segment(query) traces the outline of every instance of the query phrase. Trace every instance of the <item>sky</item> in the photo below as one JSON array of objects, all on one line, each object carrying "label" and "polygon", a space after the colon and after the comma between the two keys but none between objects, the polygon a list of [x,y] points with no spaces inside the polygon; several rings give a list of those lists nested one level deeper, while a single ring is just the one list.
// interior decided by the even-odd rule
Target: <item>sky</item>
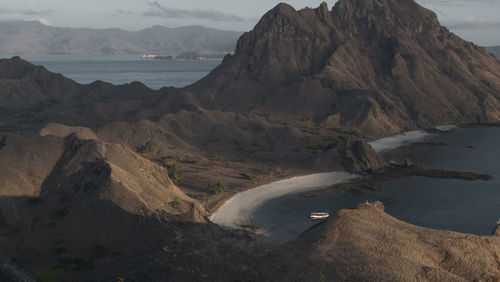
[{"label": "sky", "polygon": [[[245,31],[251,30],[263,14],[282,1],[265,0],[158,0],[13,0],[0,0],[0,20],[37,20],[48,25],[67,27],[109,28],[120,28],[130,30],[138,30],[156,25],[175,27],[189,25],[200,25],[227,30]],[[422,5],[436,12],[442,24],[446,26],[452,31],[465,39],[484,46],[500,45],[500,0],[416,0]],[[317,7],[323,1],[317,0],[290,0],[284,1],[299,9],[306,7]],[[327,1],[330,8],[336,0]]]}]

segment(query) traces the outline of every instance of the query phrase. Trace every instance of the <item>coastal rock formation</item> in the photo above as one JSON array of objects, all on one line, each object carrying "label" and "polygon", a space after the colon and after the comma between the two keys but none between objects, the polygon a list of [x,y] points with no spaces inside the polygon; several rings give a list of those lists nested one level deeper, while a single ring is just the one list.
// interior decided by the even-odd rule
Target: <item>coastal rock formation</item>
[{"label": "coastal rock formation", "polygon": [[355,173],[366,172],[372,172],[388,166],[388,164],[383,157],[377,154],[372,148],[372,147],[362,140],[358,140],[354,141],[350,141],[342,144],[335,150],[329,151],[319,157],[315,165],[317,167],[331,167],[336,169]]},{"label": "coastal rock formation", "polygon": [[238,42],[234,56],[227,56],[223,63],[206,77],[187,89],[200,93],[198,97],[207,106],[229,111],[262,113],[275,118],[309,117],[331,126],[357,127],[374,137],[396,133],[406,128],[417,127],[422,128],[437,124],[477,122],[500,119],[500,106],[498,94],[500,90],[500,61],[480,47],[461,39],[440,25],[436,16],[433,12],[422,7],[412,0],[340,0],[330,12],[324,2],[319,8],[297,11],[287,4],[281,4],[266,14],[252,31],[244,34]]},{"label": "coastal rock formation", "polygon": [[[359,205],[356,209],[338,211],[332,219],[306,232],[295,242],[290,243],[282,251],[280,259],[290,264],[282,266],[280,273],[282,279],[292,278],[300,280],[323,277],[327,281],[385,281],[389,280],[400,281],[497,281],[500,276],[498,265],[498,257],[500,253],[500,236],[478,236],[418,227],[398,220],[385,213],[381,203],[367,203]],[[309,270],[292,262],[291,256],[302,258],[301,263],[311,265]]]},{"label": "coastal rock formation", "polygon": [[381,169],[387,165],[386,161],[372,149],[372,147],[366,143],[362,141],[358,140],[358,141],[349,142],[344,145],[339,151],[343,157],[342,164],[347,171],[356,172],[364,171],[368,170],[372,171]]}]

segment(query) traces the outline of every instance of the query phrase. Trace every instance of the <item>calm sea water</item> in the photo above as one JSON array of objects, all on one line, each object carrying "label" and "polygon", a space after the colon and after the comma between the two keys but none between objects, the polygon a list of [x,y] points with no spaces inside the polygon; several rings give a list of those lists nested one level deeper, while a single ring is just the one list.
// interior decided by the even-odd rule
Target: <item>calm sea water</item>
[{"label": "calm sea water", "polygon": [[[83,84],[88,84],[98,80],[105,81],[116,85],[139,81],[153,89],[159,89],[165,86],[183,87],[196,82],[221,63],[221,59],[212,59],[205,61],[172,61],[162,60],[142,59],[140,55],[38,55],[36,56],[23,56],[22,58],[36,65],[42,65],[52,72],[60,73],[65,76]],[[0,56],[5,58],[10,56]]]},{"label": "calm sea water", "polygon": [[359,202],[380,200],[385,204],[387,212],[398,219],[421,226],[480,235],[489,235],[500,215],[500,145],[500,128],[468,128],[432,137],[428,141],[447,143],[443,146],[410,145],[392,151],[387,155],[392,158],[408,157],[428,167],[487,173],[493,176],[493,181],[471,181],[417,177],[396,180],[386,184],[383,190],[379,192],[371,191],[353,192],[336,195],[317,196],[308,198],[301,196],[288,196],[269,201],[253,214],[254,221],[268,231],[275,241],[282,242],[292,239],[316,223],[309,220],[308,216],[311,211],[323,211],[332,212],[345,208],[354,208]]}]

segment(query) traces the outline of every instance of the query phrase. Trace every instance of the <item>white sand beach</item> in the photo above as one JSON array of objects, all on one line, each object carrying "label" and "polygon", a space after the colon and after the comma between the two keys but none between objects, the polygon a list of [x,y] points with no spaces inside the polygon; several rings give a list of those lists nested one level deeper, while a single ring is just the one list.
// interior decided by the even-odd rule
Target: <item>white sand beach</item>
[{"label": "white sand beach", "polygon": [[[337,184],[345,182],[358,177],[358,175],[345,172],[328,172],[301,176],[275,182],[257,187],[237,194],[226,202],[210,217],[211,221],[222,226],[232,228],[238,228],[242,225],[246,225],[251,224],[251,214],[265,202],[282,196],[318,190]],[[403,134],[380,139],[369,142],[375,152],[379,153],[393,149],[405,145],[421,141],[433,134],[423,131],[411,131]],[[446,131],[455,129],[455,126],[441,126],[438,130]]]},{"label": "white sand beach", "polygon": [[389,150],[394,149],[398,147],[416,142],[421,141],[433,134],[423,131],[411,131],[403,134],[379,139],[373,141],[368,143],[372,147],[375,152],[380,153]]},{"label": "white sand beach", "polygon": [[286,195],[318,190],[356,178],[359,175],[343,172],[328,172],[296,177],[267,184],[237,194],[222,205],[211,217],[212,222],[225,227],[234,228],[238,228],[242,225],[251,224],[251,214],[263,204],[267,201]]}]

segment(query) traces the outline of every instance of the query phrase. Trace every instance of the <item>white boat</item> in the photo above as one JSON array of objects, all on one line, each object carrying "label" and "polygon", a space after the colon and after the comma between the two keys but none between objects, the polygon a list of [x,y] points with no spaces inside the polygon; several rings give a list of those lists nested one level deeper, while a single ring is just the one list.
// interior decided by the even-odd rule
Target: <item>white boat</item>
[{"label": "white boat", "polygon": [[314,220],[321,219],[325,219],[329,217],[329,213],[321,212],[312,212],[309,217],[309,218]]}]

